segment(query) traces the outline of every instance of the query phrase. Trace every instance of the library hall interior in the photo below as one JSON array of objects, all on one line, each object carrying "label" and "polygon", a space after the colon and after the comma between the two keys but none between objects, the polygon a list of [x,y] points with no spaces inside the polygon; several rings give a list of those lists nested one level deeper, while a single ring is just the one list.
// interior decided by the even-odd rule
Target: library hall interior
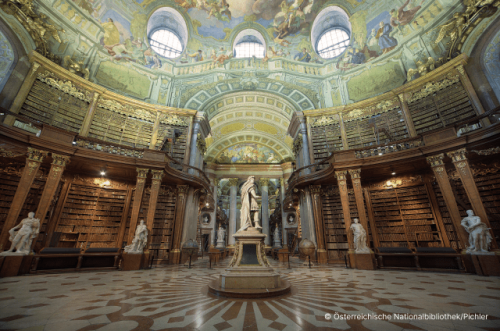
[{"label": "library hall interior", "polygon": [[500,331],[500,0],[0,0],[0,330],[5,331],[161,331],[290,331],[329,330],[390,331],[431,330]]}]

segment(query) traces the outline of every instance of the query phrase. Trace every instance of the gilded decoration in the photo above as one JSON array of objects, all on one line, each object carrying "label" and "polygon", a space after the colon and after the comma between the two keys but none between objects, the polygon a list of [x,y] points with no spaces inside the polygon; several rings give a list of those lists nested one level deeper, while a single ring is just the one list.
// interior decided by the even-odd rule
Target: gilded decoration
[{"label": "gilded decoration", "polygon": [[348,171],[352,179],[360,179],[361,177],[361,169],[352,169],[348,170]]},{"label": "gilded decoration", "polygon": [[444,156],[444,154],[443,153],[436,155],[427,157],[427,161],[431,166],[432,167],[441,166],[445,163],[443,162]]},{"label": "gilded decoration", "polygon": [[145,168],[136,168],[137,173],[137,177],[140,178],[146,178],[149,171],[149,169]]},{"label": "gilded decoration", "polygon": [[[480,164],[476,164],[475,167],[470,168],[474,178],[475,177],[486,176],[491,174],[495,174],[499,172],[500,170],[500,165],[499,163],[495,163],[492,165]],[[454,181],[460,180],[460,176],[456,170],[455,171],[451,171],[447,174],[450,180],[456,180]]]},{"label": "gilded decoration", "polygon": [[63,172],[63,167],[61,166],[55,166],[53,167],[52,167],[53,179],[57,179],[59,175],[59,174]]},{"label": "gilded decoration", "polygon": [[207,148],[205,140],[200,133],[198,133],[196,143],[196,145],[199,151],[202,155],[205,155]]},{"label": "gilded decoration", "polygon": [[322,189],[322,194],[326,196],[334,196],[339,194],[339,188],[335,186],[330,186]]},{"label": "gilded decoration", "polygon": [[16,153],[12,151],[4,149],[5,148],[0,147],[0,156],[3,157],[14,158],[20,156],[25,155],[25,153]]},{"label": "gilded decoration", "polygon": [[169,124],[175,126],[180,126],[187,127],[188,125],[186,119],[179,116],[175,114],[171,114],[161,113],[160,116],[160,122],[163,124]]},{"label": "gilded decoration", "polygon": [[71,81],[67,80],[66,81],[59,79],[51,72],[46,71],[45,73],[40,73],[37,75],[37,79],[74,97],[87,102],[91,102],[92,99],[89,92],[81,89],[75,86]]},{"label": "gilded decoration", "polygon": [[483,155],[485,156],[492,155],[500,153],[500,147],[498,146],[496,147],[491,148],[484,150],[474,150],[470,151],[473,152],[479,155]]},{"label": "gilded decoration", "polygon": [[417,62],[417,68],[415,69],[409,69],[407,73],[407,81],[409,82],[414,78],[412,77],[418,73],[420,77],[424,76],[425,75],[436,68],[440,65],[444,63],[444,59],[442,58],[438,59],[437,62],[434,58],[430,57],[429,57],[426,62],[418,61]]},{"label": "gilded decoration", "polygon": [[356,119],[368,117],[380,114],[391,110],[400,106],[399,102],[397,97],[391,99],[382,101],[374,105],[359,109],[355,109],[343,114],[343,120],[347,122],[347,121],[351,121]]},{"label": "gilded decoration", "polygon": [[447,153],[448,157],[452,158],[453,163],[457,162],[467,160],[466,153],[467,155],[467,150],[464,148],[451,152],[449,152]]},{"label": "gilded decoration", "polygon": [[318,127],[325,126],[333,124],[337,124],[339,123],[338,119],[334,118],[334,116],[322,116],[322,117],[314,119],[312,125],[311,123],[311,127]]},{"label": "gilded decoration", "polygon": [[412,176],[400,178],[396,178],[392,180],[371,184],[369,187],[372,188],[383,188],[394,187],[393,184],[397,186],[405,185],[417,182],[422,182],[422,177],[419,175],[414,177]]},{"label": "gilded decoration", "polygon": [[237,178],[230,178],[229,181],[229,185],[230,187],[235,186],[237,186],[239,181],[239,179]]},{"label": "gilded decoration", "polygon": [[33,0],[0,0],[0,8],[7,14],[12,15],[17,19],[30,35],[35,43],[37,52],[51,60],[56,62],[60,59],[50,51],[49,44],[49,38],[52,37],[57,43],[62,43],[59,32],[66,32],[62,29],[58,28],[54,25],[46,22],[50,19],[46,15],[36,12]]},{"label": "gilded decoration", "polygon": [[70,156],[66,156],[53,153],[51,153],[53,161],[52,162],[53,165],[64,167],[70,162]]},{"label": "gilded decoration", "polygon": [[74,74],[78,74],[82,75],[85,80],[89,80],[90,73],[89,69],[84,67],[84,61],[80,60],[81,61],[75,61],[68,55],[64,57],[63,62],[63,66],[69,70],[67,71],[69,71]]},{"label": "gilded decoration", "polygon": [[452,85],[459,82],[460,78],[458,74],[456,75],[448,75],[448,77],[438,82],[430,82],[425,85],[423,89],[413,94],[411,98],[407,101],[410,103],[417,101],[426,97],[434,93]]},{"label": "gilded decoration", "polygon": [[270,179],[268,178],[260,178],[259,181],[260,185],[263,186],[269,186]]},{"label": "gilded decoration", "polygon": [[152,179],[156,181],[161,181],[162,178],[164,174],[164,171],[162,170],[151,170],[152,175]]},{"label": "gilded decoration", "polygon": [[29,160],[41,163],[46,156],[47,156],[49,152],[40,150],[34,148],[28,147],[28,149],[27,156]]},{"label": "gilded decoration", "polygon": [[189,189],[189,186],[187,185],[178,185],[177,187],[177,191],[179,195],[179,196],[183,196],[186,195]]},{"label": "gilded decoration", "polygon": [[340,185],[342,181],[344,183],[341,185],[345,185],[345,181],[347,180],[347,170],[343,170],[345,171],[335,171],[335,175],[338,181],[339,181],[339,185]]},{"label": "gilded decoration", "polygon": [[299,133],[295,139],[293,143],[293,146],[292,151],[294,155],[297,155],[300,151],[302,148],[303,141],[303,137],[302,134]]},{"label": "gilded decoration", "polygon": [[112,145],[105,144],[91,141],[82,139],[77,139],[76,146],[102,152],[130,157],[143,158],[144,152],[140,150],[129,149]]},{"label": "gilded decoration", "polygon": [[152,122],[156,122],[156,114],[155,112],[139,108],[135,108],[130,105],[123,105],[115,100],[105,99],[101,98],[98,102],[98,106],[102,108],[122,114],[128,116]]}]

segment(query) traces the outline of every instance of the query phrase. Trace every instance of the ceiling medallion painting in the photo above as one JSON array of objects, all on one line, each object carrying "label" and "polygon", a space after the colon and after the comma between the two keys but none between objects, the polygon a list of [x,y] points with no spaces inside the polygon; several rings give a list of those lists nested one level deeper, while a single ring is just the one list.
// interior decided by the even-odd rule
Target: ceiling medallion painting
[{"label": "ceiling medallion painting", "polygon": [[226,149],[217,157],[216,162],[219,163],[281,163],[278,154],[269,148],[260,144],[256,143],[243,143],[241,144],[237,144]]}]

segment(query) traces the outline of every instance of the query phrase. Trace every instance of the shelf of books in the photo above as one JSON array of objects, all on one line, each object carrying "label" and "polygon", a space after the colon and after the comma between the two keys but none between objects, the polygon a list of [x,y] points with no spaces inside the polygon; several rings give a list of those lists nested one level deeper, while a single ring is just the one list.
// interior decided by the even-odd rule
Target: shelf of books
[{"label": "shelf of books", "polygon": [[486,173],[482,174],[478,172],[475,175],[475,181],[488,216],[491,227],[495,237],[500,237],[500,172],[494,173]]},{"label": "shelf of books", "polygon": [[322,198],[323,218],[327,252],[328,252],[328,259],[329,263],[343,263],[348,250],[348,246],[347,233],[345,227],[341,202],[338,190],[329,190],[328,195],[323,195]]},{"label": "shelf of books", "polygon": [[372,209],[381,247],[407,247],[411,248],[420,247],[437,247],[442,246],[440,235],[436,223],[435,216],[432,211],[431,203],[424,184],[418,184],[416,185],[386,189],[373,189],[369,190]]},{"label": "shelf of books", "polygon": [[343,150],[343,147],[340,127],[338,122],[330,125],[315,127],[311,127],[311,139],[313,147],[314,153],[314,157],[316,163],[330,156],[330,154],[334,152]]},{"label": "shelf of books", "polygon": [[0,194],[0,229],[3,229],[7,215],[9,210],[20,180],[20,177],[15,174],[11,174],[4,172],[0,172],[0,190],[3,194]]},{"label": "shelf of books", "polygon": [[424,98],[412,102],[408,102],[408,106],[417,134],[421,134],[425,132],[443,127],[476,116],[476,112],[470,100],[467,92],[461,83],[459,82],[452,85]]},{"label": "shelf of books", "polygon": [[438,183],[434,181],[432,185],[439,206],[439,210],[441,214],[447,236],[450,242],[450,246],[454,249],[459,250],[463,249],[460,244],[455,227],[454,226],[447,207],[443,196]]},{"label": "shelf of books", "polygon": [[168,254],[172,240],[172,236],[176,199],[175,188],[165,186],[161,186],[157,202],[153,226],[153,232],[151,238],[151,249],[157,250],[154,262],[157,264],[164,264],[168,263]]},{"label": "shelf of books", "polygon": [[123,212],[126,196],[126,190],[102,188],[94,186],[90,186],[75,184],[71,184],[67,197],[64,203],[62,214],[57,225],[56,232],[61,232],[59,247],[77,247],[84,249],[91,247],[115,247],[120,226],[120,222]]}]

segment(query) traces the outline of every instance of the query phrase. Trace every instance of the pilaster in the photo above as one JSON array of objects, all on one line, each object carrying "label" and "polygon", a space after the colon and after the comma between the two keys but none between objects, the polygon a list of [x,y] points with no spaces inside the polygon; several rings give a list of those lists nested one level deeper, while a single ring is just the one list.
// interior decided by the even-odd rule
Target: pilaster
[{"label": "pilaster", "polygon": [[[158,197],[161,185],[162,178],[164,174],[164,170],[151,170],[152,176],[152,181],[150,194],[147,214],[146,223],[148,231],[148,244],[149,242],[148,250],[152,243],[151,241],[151,237],[153,233],[153,227],[154,219]],[[135,227],[133,230],[135,231]]]},{"label": "pilaster", "polygon": [[187,199],[187,195],[189,190],[189,186],[185,185],[177,185],[177,194],[174,227],[172,237],[172,244],[169,256],[169,264],[179,264],[181,257],[181,243],[183,227],[185,210]]},{"label": "pilaster", "polygon": [[[368,234],[368,218],[366,212],[364,201],[363,192],[361,182],[361,168],[357,169],[350,169],[348,174],[350,174],[354,192],[358,214],[359,219],[361,224],[364,228],[367,234],[366,241],[367,247],[370,247],[370,240]],[[374,224],[370,223],[371,233],[374,245],[379,248],[379,242],[377,232]],[[371,222],[375,222],[372,219]]]},{"label": "pilaster", "polygon": [[484,222],[489,229],[493,239],[491,245],[491,249],[498,250],[498,245],[494,235],[491,229],[491,225],[488,218],[487,213],[483,204],[478,190],[474,180],[473,174],[470,168],[466,155],[467,152],[465,148],[460,149],[446,154],[452,159],[452,160],[466,192],[475,214],[480,217],[482,222]]},{"label": "pilaster", "polygon": [[346,170],[342,171],[336,171],[335,173],[338,183],[339,191],[341,199],[341,204],[342,206],[344,223],[347,235],[349,249],[348,253],[351,255],[354,251],[353,239],[351,235],[349,235],[350,231],[351,221],[349,201],[347,185],[347,171]]},{"label": "pilaster", "polygon": [[134,198],[130,220],[129,230],[127,244],[131,244],[134,237],[141,205],[147,176],[149,169],[145,168],[136,168],[137,174],[136,188],[135,189]]},{"label": "pilaster", "polygon": [[0,251],[1,251],[8,246],[9,230],[16,225],[18,219],[22,208],[38,171],[43,160],[48,154],[48,152],[28,147],[28,150],[25,168],[23,170],[22,175],[15,193],[0,236]]},{"label": "pilaster", "polygon": [[406,94],[401,93],[403,94],[399,94],[400,107],[403,113],[407,126],[408,134],[409,132],[410,137],[416,137],[417,135],[416,131],[411,114],[409,110],[408,104],[406,100]]},{"label": "pilaster", "polygon": [[95,112],[100,95],[98,92],[94,92],[92,100],[90,104],[87,112],[82,124],[79,135],[86,137],[88,135],[90,128],[92,122],[95,114]]},{"label": "pilaster", "polygon": [[[11,106],[10,111],[13,113],[19,113],[19,112],[33,85],[36,79],[38,70],[41,66],[38,62],[33,62],[31,67],[19,90],[18,94],[16,96]],[[13,123],[13,117],[12,119],[12,123],[5,123],[12,126]],[[8,118],[7,116],[6,120],[7,122]]]},{"label": "pilaster", "polygon": [[318,263],[323,264],[328,263],[328,256],[325,245],[325,238],[324,229],[322,208],[321,193],[321,185],[311,185],[310,190],[312,197],[312,204],[314,220],[316,235],[317,253]]},{"label": "pilaster", "polygon": [[448,211],[459,240],[461,247],[465,250],[468,244],[468,234],[465,229],[461,225],[461,217],[457,203],[453,193],[443,160],[445,155],[442,153],[434,156],[427,157],[427,161],[430,165],[434,173],[437,182],[439,186]]},{"label": "pilaster", "polygon": [[262,233],[266,235],[265,242],[266,247],[271,245],[270,235],[269,216],[269,200],[268,189],[270,178],[260,178],[259,183],[260,183],[261,193],[262,209],[261,215],[262,223]]}]

